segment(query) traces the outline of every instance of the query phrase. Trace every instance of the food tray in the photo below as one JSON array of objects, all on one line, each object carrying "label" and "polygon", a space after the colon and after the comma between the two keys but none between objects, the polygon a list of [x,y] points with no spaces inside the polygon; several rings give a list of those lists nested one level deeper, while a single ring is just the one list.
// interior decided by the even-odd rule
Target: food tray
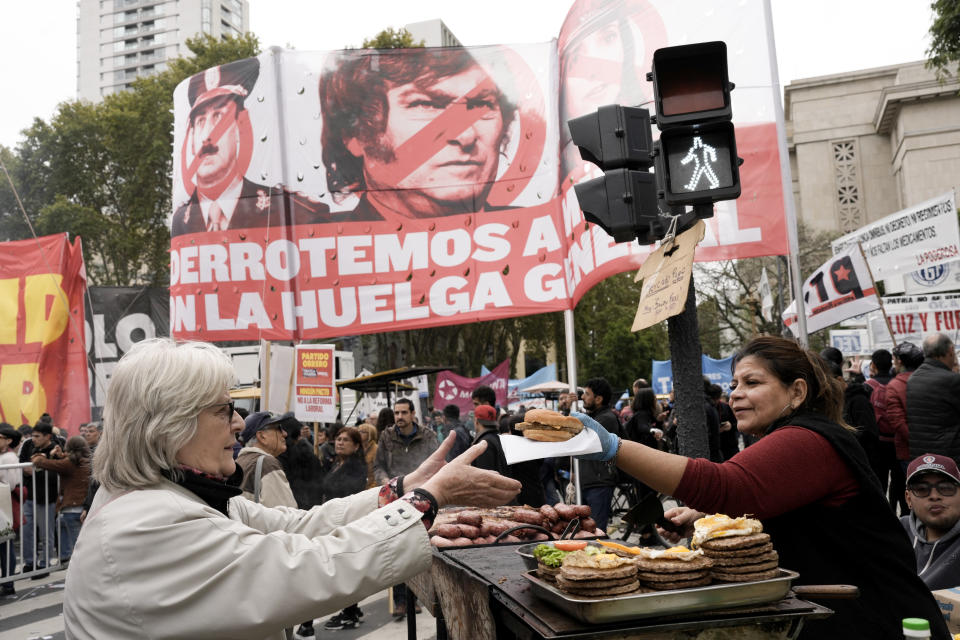
[{"label": "food tray", "polygon": [[586,598],[563,592],[538,577],[535,570],[522,574],[531,584],[534,594],[586,623],[607,623],[644,618],[771,602],[782,599],[790,589],[792,581],[798,577],[798,573],[780,568],[780,577],[765,580],[742,583],[724,583],[695,588],[663,591],[659,592],[630,594],[600,598]]}]

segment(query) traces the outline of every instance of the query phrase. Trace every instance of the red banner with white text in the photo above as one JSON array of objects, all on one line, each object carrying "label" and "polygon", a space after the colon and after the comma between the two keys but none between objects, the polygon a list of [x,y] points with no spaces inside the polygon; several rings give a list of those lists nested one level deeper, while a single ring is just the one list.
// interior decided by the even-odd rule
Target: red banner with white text
[{"label": "red banner with white text", "polygon": [[611,275],[638,267],[651,248],[632,243],[617,244],[601,229],[585,222],[572,186],[597,175],[598,169],[583,162],[569,139],[566,121],[609,103],[646,104],[653,90],[645,79],[654,49],[680,43],[721,39],[727,42],[737,138],[743,194],[737,201],[719,203],[695,258],[704,261],[787,253],[787,245],[773,100],[772,67],[766,46],[763,0],[673,3],[663,0],[576,0],[556,41],[538,44],[324,52],[273,50],[199,73],[180,84],[174,94],[174,209],[171,216],[171,335],[209,340],[307,340],[489,320],[572,308],[590,287]]},{"label": "red banner with white text", "polygon": [[80,238],[71,243],[65,233],[35,239],[3,243],[0,252],[0,389],[0,418],[16,426],[35,423],[43,413],[50,413],[56,426],[76,435],[79,424],[90,420],[90,398],[84,342],[84,306],[85,275]]},{"label": "red banner with white text", "polygon": [[498,406],[507,407],[507,393],[510,368],[510,360],[506,359],[485,375],[477,378],[467,378],[447,371],[443,371],[437,374],[433,404],[435,409],[440,410],[451,403],[458,406],[463,416],[473,410],[472,394],[475,389],[485,385],[491,387],[495,392]]}]

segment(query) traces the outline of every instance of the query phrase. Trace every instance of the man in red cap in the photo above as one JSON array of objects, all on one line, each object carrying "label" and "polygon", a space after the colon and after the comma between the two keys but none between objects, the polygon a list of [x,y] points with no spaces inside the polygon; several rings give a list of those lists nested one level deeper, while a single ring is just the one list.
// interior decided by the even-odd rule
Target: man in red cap
[{"label": "man in red cap", "polygon": [[269,187],[252,182],[244,177],[252,149],[252,137],[243,135],[243,122],[250,128],[244,104],[259,76],[259,62],[258,58],[249,58],[209,69],[189,78],[188,97],[191,106],[190,123],[185,140],[184,163],[195,167],[194,178],[195,188],[189,201],[180,205],[175,212],[171,225],[171,235],[242,228],[267,227],[324,222],[329,209],[326,205],[279,187]]},{"label": "man in red cap", "polygon": [[931,590],[950,588],[960,586],[960,495],[960,471],[951,457],[927,453],[915,459],[908,465],[905,498],[912,512],[910,515],[901,517],[901,522],[912,541],[917,561],[917,574]]}]

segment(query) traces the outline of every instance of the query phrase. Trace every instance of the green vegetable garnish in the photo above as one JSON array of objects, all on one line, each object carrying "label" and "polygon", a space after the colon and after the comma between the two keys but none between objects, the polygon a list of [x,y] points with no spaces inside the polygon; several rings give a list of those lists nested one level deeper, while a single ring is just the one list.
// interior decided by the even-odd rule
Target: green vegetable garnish
[{"label": "green vegetable garnish", "polygon": [[[563,560],[570,552],[564,551],[557,549],[551,545],[543,544],[538,544],[533,551],[533,555],[540,563],[552,568],[559,568]],[[596,555],[604,552],[593,545],[589,545],[581,552],[590,555]]]}]

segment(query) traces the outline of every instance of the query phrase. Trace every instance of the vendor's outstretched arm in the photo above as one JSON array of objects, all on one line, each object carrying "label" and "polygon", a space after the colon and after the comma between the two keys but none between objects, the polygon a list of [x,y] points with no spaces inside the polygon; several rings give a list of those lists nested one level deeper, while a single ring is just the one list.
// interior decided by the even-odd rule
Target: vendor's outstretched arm
[{"label": "vendor's outstretched arm", "polygon": [[688,458],[660,451],[629,440],[623,440],[605,430],[602,425],[586,414],[571,412],[571,416],[576,417],[588,428],[596,433],[600,440],[602,448],[600,452],[577,457],[584,459],[609,461],[615,458],[619,468],[661,493],[672,495],[679,484],[688,463]]}]

